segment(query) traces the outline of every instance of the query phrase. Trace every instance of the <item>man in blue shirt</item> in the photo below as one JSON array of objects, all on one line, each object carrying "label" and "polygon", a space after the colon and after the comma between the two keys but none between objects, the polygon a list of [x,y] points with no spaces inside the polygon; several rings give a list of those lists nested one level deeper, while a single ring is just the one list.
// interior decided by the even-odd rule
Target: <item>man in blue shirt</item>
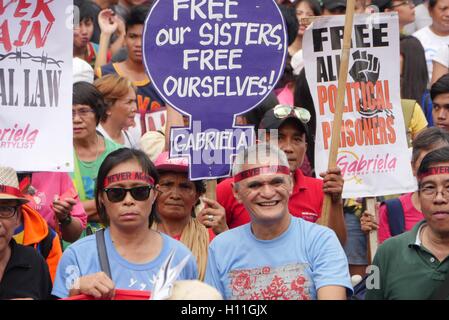
[{"label": "man in blue shirt", "polygon": [[212,241],[209,250],[208,262],[205,281],[216,288],[227,299],[298,299],[302,300],[321,299],[346,299],[347,290],[352,291],[346,256],[335,234],[331,229],[308,222],[289,214],[288,201],[293,185],[286,155],[276,147],[264,144],[259,144],[250,147],[237,155],[233,168],[234,183],[233,190],[235,198],[244,205],[251,217],[251,222],[221,234]]}]

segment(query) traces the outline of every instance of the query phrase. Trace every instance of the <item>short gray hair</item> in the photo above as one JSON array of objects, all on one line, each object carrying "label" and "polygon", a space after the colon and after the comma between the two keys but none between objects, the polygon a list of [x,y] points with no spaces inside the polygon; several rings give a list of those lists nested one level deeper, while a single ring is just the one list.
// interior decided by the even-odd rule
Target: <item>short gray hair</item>
[{"label": "short gray hair", "polygon": [[241,172],[244,164],[255,164],[263,162],[269,159],[271,164],[275,164],[289,167],[288,159],[285,153],[274,144],[259,143],[242,150],[238,153],[234,160],[232,171],[233,177]]}]

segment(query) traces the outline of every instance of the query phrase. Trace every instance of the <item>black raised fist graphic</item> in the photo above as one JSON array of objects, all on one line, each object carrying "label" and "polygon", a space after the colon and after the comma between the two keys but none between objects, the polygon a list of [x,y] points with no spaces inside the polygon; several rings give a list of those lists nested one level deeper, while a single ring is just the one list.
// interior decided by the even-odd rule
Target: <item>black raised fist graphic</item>
[{"label": "black raised fist graphic", "polygon": [[349,72],[350,76],[352,77],[355,82],[370,82],[374,83],[378,80],[380,71],[380,64],[379,59],[371,54],[367,54],[367,52],[358,50],[352,54],[354,62]]}]

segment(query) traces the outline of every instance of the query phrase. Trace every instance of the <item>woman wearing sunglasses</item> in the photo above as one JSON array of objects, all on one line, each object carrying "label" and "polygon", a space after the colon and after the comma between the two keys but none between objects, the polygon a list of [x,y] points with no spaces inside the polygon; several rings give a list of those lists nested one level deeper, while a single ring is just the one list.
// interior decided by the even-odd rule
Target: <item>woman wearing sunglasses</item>
[{"label": "woman wearing sunglasses", "polygon": [[218,234],[228,229],[226,222],[224,208],[215,201],[209,199],[203,198],[203,202],[208,206],[200,211],[197,218],[195,213],[196,209],[200,207],[200,198],[206,191],[203,181],[190,181],[188,175],[188,162],[186,158],[175,158],[169,159],[168,152],[164,152],[154,161],[160,177],[158,189],[161,192],[156,201],[156,209],[153,213],[154,217],[152,228],[169,235],[173,238],[180,241],[184,244],[191,250],[197,261],[200,280],[204,280],[206,267],[209,242]]},{"label": "woman wearing sunglasses", "polygon": [[177,280],[197,279],[198,275],[196,263],[192,254],[184,245],[164,234],[150,229],[150,216],[157,193],[155,186],[159,182],[159,177],[153,164],[143,152],[133,149],[124,148],[113,152],[104,160],[99,171],[95,196],[96,207],[103,223],[106,227],[104,234],[104,240],[111,277],[107,276],[100,265],[97,241],[96,235],[92,235],[78,241],[66,250],[59,264],[52,294],[58,297],[65,297],[81,294],[85,294],[98,298],[112,298],[114,294],[114,288],[153,291],[156,276],[172,252],[175,252],[170,265],[175,267],[166,271],[169,275],[175,269],[181,269]]}]

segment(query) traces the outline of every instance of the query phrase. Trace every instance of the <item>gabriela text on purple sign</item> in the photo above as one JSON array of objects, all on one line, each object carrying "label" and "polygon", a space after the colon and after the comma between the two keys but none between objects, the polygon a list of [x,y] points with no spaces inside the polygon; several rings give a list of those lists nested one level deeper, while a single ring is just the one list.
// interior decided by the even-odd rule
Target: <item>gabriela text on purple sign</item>
[{"label": "gabriela text on purple sign", "polygon": [[197,152],[203,150],[239,150],[242,148],[246,148],[249,146],[251,138],[248,137],[245,130],[237,129],[230,129],[223,131],[212,129],[207,130],[203,132],[192,132],[187,129],[177,131],[173,136],[172,143],[173,150],[178,154],[187,154],[191,151]]},{"label": "gabriela text on purple sign", "polygon": [[178,26],[163,27],[158,30],[155,41],[158,48],[182,48],[179,60],[170,62],[179,66],[182,74],[172,75],[168,74],[163,83],[162,90],[167,97],[173,96],[195,98],[204,98],[224,96],[230,97],[265,96],[275,84],[278,71],[271,67],[255,69],[251,68],[255,58],[254,52],[272,47],[274,52],[284,52],[285,39],[284,30],[282,23],[266,23],[239,18],[238,9],[240,1],[222,0],[197,1],[191,0],[173,0],[172,21],[177,22]]}]

